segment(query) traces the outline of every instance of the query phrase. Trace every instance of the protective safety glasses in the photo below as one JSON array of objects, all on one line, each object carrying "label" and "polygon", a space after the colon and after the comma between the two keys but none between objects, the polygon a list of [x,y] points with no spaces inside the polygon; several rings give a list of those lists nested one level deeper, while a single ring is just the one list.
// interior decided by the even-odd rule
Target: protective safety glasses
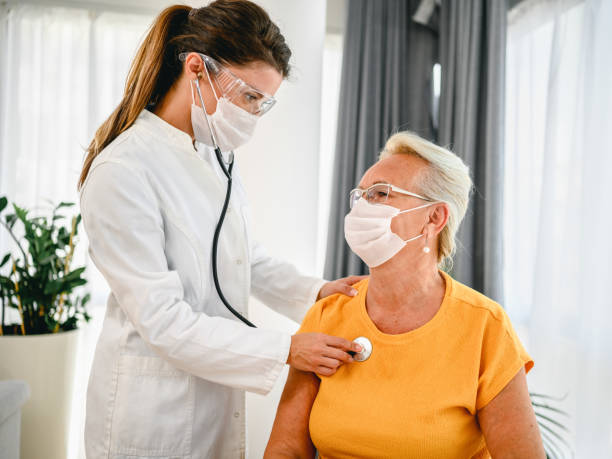
[{"label": "protective safety glasses", "polygon": [[357,201],[365,195],[367,202],[375,204],[382,204],[386,203],[391,193],[397,193],[402,195],[411,196],[426,201],[431,202],[432,200],[417,194],[402,189],[391,184],[383,183],[379,183],[373,185],[366,189],[355,188],[349,193],[350,207],[351,209]]},{"label": "protective safety glasses", "polygon": [[[236,76],[224,66],[216,60],[202,53],[196,53],[202,58],[209,76],[212,78],[217,86],[221,90],[221,95],[234,104],[252,114],[257,116],[261,116],[271,109],[276,102],[274,97],[256,89]],[[185,61],[187,57],[190,53],[185,52],[178,55],[181,61]]]}]

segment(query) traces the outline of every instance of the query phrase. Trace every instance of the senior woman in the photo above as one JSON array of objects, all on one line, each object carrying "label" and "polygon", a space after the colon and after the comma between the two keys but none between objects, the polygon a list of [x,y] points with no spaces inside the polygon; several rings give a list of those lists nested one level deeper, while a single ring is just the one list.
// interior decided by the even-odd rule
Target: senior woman
[{"label": "senior woman", "polygon": [[439,268],[448,263],[455,249],[454,236],[467,208],[471,184],[467,168],[456,155],[407,131],[390,137],[378,162],[364,174],[358,189],[351,191],[351,210],[345,221],[345,236],[350,247],[370,268],[370,276],[356,284],[357,296],[335,295],[315,303],[303,321],[300,332],[323,332],[352,340],[363,335],[372,344],[369,358],[342,366],[333,376],[290,370],[264,457],[313,457],[315,446],[322,458],[538,458],[546,457],[528,393],[525,375],[533,366],[501,305],[456,281]]}]

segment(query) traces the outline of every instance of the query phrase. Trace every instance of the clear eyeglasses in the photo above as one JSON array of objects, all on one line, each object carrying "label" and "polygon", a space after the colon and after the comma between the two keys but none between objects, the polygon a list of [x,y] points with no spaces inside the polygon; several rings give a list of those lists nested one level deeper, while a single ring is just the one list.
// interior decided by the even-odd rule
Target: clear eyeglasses
[{"label": "clear eyeglasses", "polygon": [[432,200],[430,199],[395,186],[391,184],[383,183],[377,183],[365,189],[355,188],[349,193],[350,206],[351,210],[355,203],[365,195],[367,202],[375,204],[383,204],[387,202],[389,195],[393,192],[403,195],[410,196],[426,201],[431,202]]},{"label": "clear eyeglasses", "polygon": [[[274,97],[256,89],[236,76],[228,69],[216,60],[202,53],[196,53],[202,58],[208,73],[212,78],[220,90],[222,96],[239,107],[256,116],[261,116],[271,109],[276,102]],[[185,61],[190,52],[183,52],[178,56],[181,61]]]}]

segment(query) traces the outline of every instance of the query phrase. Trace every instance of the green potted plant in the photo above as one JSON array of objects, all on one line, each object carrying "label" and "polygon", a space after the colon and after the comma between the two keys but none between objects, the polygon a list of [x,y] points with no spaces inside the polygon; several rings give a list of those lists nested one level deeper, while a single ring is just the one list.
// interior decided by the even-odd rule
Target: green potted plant
[{"label": "green potted plant", "polygon": [[535,413],[547,458],[550,459],[570,459],[574,457],[574,452],[571,444],[570,431],[565,424],[569,419],[569,414],[565,411],[556,406],[566,398],[558,398],[538,393],[530,392],[530,397]]},{"label": "green potted plant", "polygon": [[14,244],[14,250],[0,256],[0,379],[22,379],[29,384],[32,396],[23,408],[21,458],[65,458],[67,454],[68,435],[79,325],[90,320],[86,307],[90,296],[81,292],[85,284],[84,267],[72,268],[71,264],[78,239],[78,229],[81,217],[77,214],[68,219],[63,213],[75,204],[62,202],[44,216],[31,216],[29,211],[14,204],[10,206],[6,197],[0,197],[0,231],[4,230]]}]

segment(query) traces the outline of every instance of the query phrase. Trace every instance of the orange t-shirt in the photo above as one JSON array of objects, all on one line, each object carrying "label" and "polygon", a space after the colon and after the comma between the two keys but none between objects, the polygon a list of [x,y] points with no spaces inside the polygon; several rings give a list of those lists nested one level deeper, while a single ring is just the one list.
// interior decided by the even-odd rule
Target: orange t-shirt
[{"label": "orange t-shirt", "polygon": [[320,376],[321,382],[310,416],[310,435],[322,458],[486,458],[490,457],[475,415],[505,387],[524,365],[527,372],[532,368],[533,362],[522,346],[506,314],[499,304],[443,274],[446,284],[445,296],[439,310],[429,322],[411,332],[395,335],[382,333],[368,316],[365,303],[369,278],[355,285],[359,293],[355,298],[335,294],[318,302],[310,309],[301,326],[300,332],[322,332],[352,340],[360,336],[368,337],[374,347],[368,360],[344,365],[331,377]]}]

